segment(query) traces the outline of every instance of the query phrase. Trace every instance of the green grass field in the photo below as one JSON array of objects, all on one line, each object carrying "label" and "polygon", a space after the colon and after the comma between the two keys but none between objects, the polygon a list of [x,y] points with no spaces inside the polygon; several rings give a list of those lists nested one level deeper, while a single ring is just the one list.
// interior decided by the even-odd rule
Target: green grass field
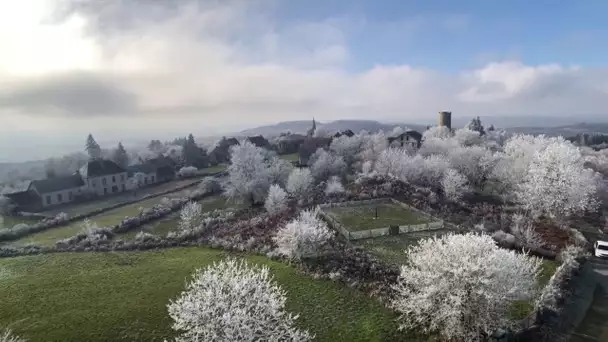
[{"label": "green grass field", "polygon": [[[407,209],[395,203],[378,203],[380,204],[361,205],[357,206],[337,207],[327,209],[327,212],[332,215],[345,226],[344,227],[352,231],[357,231],[387,227],[391,225],[403,225],[420,224],[430,222],[429,219],[419,214],[412,210]],[[378,218],[375,217],[377,208]]]},{"label": "green grass field", "polygon": [[[150,208],[157,204],[161,203],[162,197],[178,197],[185,194],[190,189],[164,196],[160,196],[111,210],[101,214],[89,218],[90,222],[95,222],[100,227],[112,227],[120,223],[126,216],[133,217],[137,216],[141,213],[141,208]],[[46,246],[51,246],[55,245],[56,241],[76,235],[82,230],[83,221],[75,221],[66,226],[49,229],[38,233],[27,236],[13,242],[16,245],[21,245],[29,243],[33,243]]]},{"label": "green grass field", "polygon": [[[136,234],[142,230],[157,235],[164,236],[171,231],[175,231],[178,229],[179,213],[174,213],[174,214],[153,223],[143,226],[142,228],[119,235],[119,238],[126,240],[134,238]],[[208,212],[217,209],[225,209],[230,208],[239,209],[244,207],[243,204],[228,202],[223,196],[212,196],[204,199],[198,202],[202,204],[202,212]]]},{"label": "green grass field", "polygon": [[220,164],[206,168],[198,170],[202,173],[208,174],[215,173],[226,170],[227,169],[227,165],[225,164]]},{"label": "green grass field", "polygon": [[357,244],[364,247],[372,254],[380,259],[393,264],[402,265],[405,260],[404,250],[410,246],[416,244],[421,239],[431,237],[435,235],[440,236],[449,233],[451,230],[443,229],[438,230],[414,232],[410,233],[391,236],[390,235],[352,241]]},{"label": "green grass field", "polygon": [[22,223],[30,224],[35,223],[41,220],[40,218],[19,217],[13,216],[6,216],[0,215],[0,219],[2,222],[2,224],[0,224],[0,228],[4,228],[8,229],[13,227],[14,225]]},{"label": "green grass field", "polygon": [[[226,256],[224,251],[202,248],[176,248],[157,251],[104,253],[62,253],[1,259],[0,264],[0,326],[9,328],[30,341],[148,341],[160,341],[173,335],[166,305],[185,288],[185,282],[194,270]],[[299,324],[317,335],[317,341],[424,341],[396,332],[395,315],[374,300],[354,290],[330,281],[316,280],[298,273],[289,265],[258,256],[247,256],[248,261],[269,266],[278,281],[288,293],[287,309],[300,315]]]}]

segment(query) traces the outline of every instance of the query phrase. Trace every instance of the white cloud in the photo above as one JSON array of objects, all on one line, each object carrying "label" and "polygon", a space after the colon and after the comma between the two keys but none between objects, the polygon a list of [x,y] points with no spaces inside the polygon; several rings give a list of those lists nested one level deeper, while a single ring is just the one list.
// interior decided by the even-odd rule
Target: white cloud
[{"label": "white cloud", "polygon": [[[94,1],[72,0],[70,11],[59,20],[49,21],[59,2],[47,0],[22,0],[0,4],[0,61],[0,120],[10,118],[11,125],[0,127],[0,134],[13,130],[20,117],[38,127],[63,127],[70,126],[70,130],[88,132],[91,128],[86,118],[96,117],[96,130],[110,132],[117,122],[134,124],[146,122],[146,133],[151,136],[167,127],[197,132],[204,127],[243,126],[285,120],[315,117],[322,120],[354,118],[421,121],[421,115],[432,119],[438,110],[447,108],[464,115],[521,114],[564,115],[602,112],[608,104],[607,69],[590,70],[551,64],[531,66],[511,61],[489,63],[479,69],[450,74],[404,65],[381,65],[359,72],[349,72],[347,65],[360,57],[348,47],[349,25],[347,18],[332,18],[317,22],[281,22],[274,16],[274,1],[223,1],[185,2],[180,8],[159,7],[166,2],[132,1]],[[467,26],[467,16],[455,15],[446,25],[453,28]],[[355,21],[351,27],[361,30],[362,21]],[[420,30],[421,18],[414,18],[415,26]]]}]

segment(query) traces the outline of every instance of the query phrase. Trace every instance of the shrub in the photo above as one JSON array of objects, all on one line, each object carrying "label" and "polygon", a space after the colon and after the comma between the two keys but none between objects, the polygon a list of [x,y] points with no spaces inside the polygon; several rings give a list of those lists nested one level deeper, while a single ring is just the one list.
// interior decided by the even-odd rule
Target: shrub
[{"label": "shrub", "polygon": [[269,213],[274,215],[284,211],[287,209],[287,194],[279,185],[275,184],[270,187],[265,203],[265,207],[268,212]]},{"label": "shrub", "polygon": [[342,184],[338,176],[332,176],[329,180],[326,185],[325,192],[326,195],[332,195],[341,194],[345,192],[344,186]]},{"label": "shrub", "polygon": [[544,239],[540,234],[536,232],[534,225],[531,219],[523,215],[519,214],[515,214],[513,217],[513,225],[511,228],[512,233],[521,241],[524,246],[528,246],[536,248],[540,248],[544,246]]},{"label": "shrub", "polygon": [[202,194],[206,194],[210,193],[213,194],[220,193],[222,189],[220,184],[218,180],[214,177],[205,177],[201,182],[198,187],[198,190],[200,190]]},{"label": "shrub", "polygon": [[192,280],[179,298],[168,305],[169,316],[174,320],[173,329],[180,332],[179,341],[310,341],[314,336],[293,326],[297,317],[285,311],[286,293],[274,281],[267,267],[250,266],[244,261],[229,259],[195,272]]},{"label": "shrub", "polygon": [[198,174],[198,170],[196,167],[192,166],[187,166],[180,168],[177,173],[178,177],[190,177],[195,176]]},{"label": "shrub", "polygon": [[180,217],[179,228],[183,231],[189,231],[195,229],[199,225],[202,213],[202,208],[200,204],[195,202],[187,202],[183,207],[180,213]]},{"label": "shrub", "polygon": [[280,229],[274,238],[274,240],[278,247],[278,253],[292,259],[299,259],[319,256],[323,246],[330,240],[333,235],[325,223],[318,217],[319,211],[318,207],[314,210],[309,210],[301,212],[299,216]]},{"label": "shrub", "polygon": [[396,295],[392,305],[400,314],[401,329],[422,329],[425,333],[433,332],[450,341],[482,341],[498,329],[511,325],[507,313],[513,301],[532,298],[536,284],[536,279],[540,271],[541,260],[511,251],[499,248],[489,236],[470,233],[465,235],[450,234],[423,240],[417,245],[405,251],[407,263],[401,267],[401,272],[396,287]]},{"label": "shrub", "polygon": [[286,188],[288,192],[298,200],[305,200],[309,198],[312,193],[314,180],[311,173],[309,169],[305,168],[295,168],[290,174],[288,178]]}]

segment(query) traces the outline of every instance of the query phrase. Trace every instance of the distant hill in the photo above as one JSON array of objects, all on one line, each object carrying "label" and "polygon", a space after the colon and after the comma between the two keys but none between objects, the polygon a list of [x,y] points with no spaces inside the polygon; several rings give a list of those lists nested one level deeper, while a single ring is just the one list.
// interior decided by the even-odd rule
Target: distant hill
[{"label": "distant hill", "polygon": [[[400,124],[396,123],[391,124],[370,120],[337,120],[325,123],[317,122],[317,130],[324,132],[330,132],[343,131],[349,129],[355,132],[360,132],[362,129],[373,133],[382,130],[389,133],[397,125],[415,130],[422,131],[427,127],[423,125]],[[305,134],[310,128],[313,122],[309,121],[288,121],[270,125],[262,126],[249,129],[242,131],[238,134],[247,136],[258,135],[263,135],[268,137],[275,136],[288,131],[292,133]]]},{"label": "distant hill", "polygon": [[538,126],[534,127],[512,127],[506,128],[506,131],[529,134],[543,134],[551,136],[560,136],[568,137],[576,135],[580,133],[586,133],[591,134],[595,133],[602,134],[608,134],[608,123],[579,123],[575,124],[552,127],[542,127]]}]

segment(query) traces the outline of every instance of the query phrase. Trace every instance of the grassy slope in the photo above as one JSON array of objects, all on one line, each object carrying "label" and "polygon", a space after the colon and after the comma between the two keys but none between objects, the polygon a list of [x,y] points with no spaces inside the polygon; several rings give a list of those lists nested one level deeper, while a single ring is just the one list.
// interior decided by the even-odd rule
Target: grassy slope
[{"label": "grassy slope", "polygon": [[[418,224],[429,222],[428,219],[411,210],[406,209],[394,203],[385,203],[377,205],[365,205],[357,206],[337,207],[329,209],[348,230],[355,231],[387,227],[393,224],[401,225]],[[378,219],[375,218],[375,208],[378,208]]]},{"label": "grassy slope", "polygon": [[39,218],[20,217],[14,216],[6,216],[0,215],[1,218],[3,223],[0,227],[1,228],[11,228],[15,225],[21,223],[31,224],[37,222],[41,219]]},{"label": "grassy slope", "polygon": [[[133,217],[139,215],[141,208],[150,208],[155,205],[160,203],[163,197],[172,197],[179,196],[180,192],[166,196],[160,196],[108,211],[99,215],[94,216],[88,219],[96,224],[100,227],[110,227],[120,223],[126,216]],[[77,234],[82,230],[82,221],[75,221],[68,225],[56,228],[49,229],[41,232],[23,237],[13,243],[19,245],[29,243],[34,243],[42,245],[54,245],[57,240],[67,238]]]},{"label": "grassy slope", "polygon": [[[0,301],[2,305],[0,312],[0,326],[8,326],[31,341],[161,341],[172,334],[166,308],[169,299],[175,298],[184,289],[185,281],[193,271],[225,256],[223,251],[200,248],[183,248],[144,252],[58,254],[22,257],[0,260]],[[266,264],[271,268],[277,280],[288,292],[288,309],[300,314],[300,323],[316,334],[318,341],[397,341],[394,320],[395,316],[373,300],[353,290],[329,281],[319,281],[299,274],[288,265],[257,256],[248,256],[249,261]],[[402,335],[401,340],[417,340]]]}]

